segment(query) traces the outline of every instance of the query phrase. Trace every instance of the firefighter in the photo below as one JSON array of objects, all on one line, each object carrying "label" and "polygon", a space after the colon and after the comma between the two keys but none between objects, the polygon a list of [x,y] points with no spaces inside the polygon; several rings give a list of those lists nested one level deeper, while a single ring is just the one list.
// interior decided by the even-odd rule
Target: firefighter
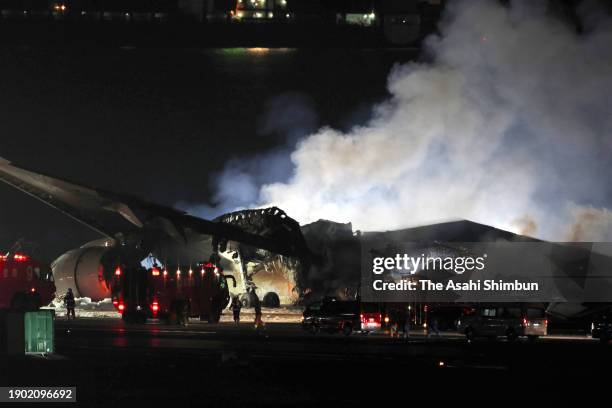
[{"label": "firefighter", "polygon": [[410,336],[410,329],[411,311],[410,306],[406,306],[404,313],[404,324],[403,328],[404,338],[409,338]]},{"label": "firefighter", "polygon": [[238,297],[239,296],[234,296],[230,308],[232,310],[233,314],[233,319],[236,324],[239,324],[240,320],[240,314],[242,305]]},{"label": "firefighter", "polygon": [[64,304],[67,310],[67,317],[69,320],[71,315],[74,320],[75,318],[75,300],[74,295],[71,288],[68,288],[66,295],[64,297]]},{"label": "firefighter", "polygon": [[392,309],[389,314],[390,322],[390,335],[392,338],[399,337],[399,321],[398,312],[396,309]]},{"label": "firefighter", "polygon": [[259,329],[263,327],[261,303],[259,299],[255,293],[253,305],[255,312],[255,319],[254,323],[256,329]]},{"label": "firefighter", "polygon": [[431,311],[428,315],[427,328],[427,337],[430,338],[433,332],[434,333],[435,333],[437,337],[441,337],[438,325],[438,321],[436,317],[432,315]]}]

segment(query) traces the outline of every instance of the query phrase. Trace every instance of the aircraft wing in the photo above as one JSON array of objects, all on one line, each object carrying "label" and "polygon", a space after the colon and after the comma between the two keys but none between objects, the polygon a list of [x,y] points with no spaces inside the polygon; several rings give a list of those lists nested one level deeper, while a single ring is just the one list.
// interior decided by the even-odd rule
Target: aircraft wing
[{"label": "aircraft wing", "polygon": [[235,241],[287,256],[296,256],[295,250],[290,243],[283,242],[248,232],[239,227],[222,222],[216,222],[199,218],[173,208],[147,202],[136,197],[84,186],[76,183],[33,172],[16,166],[4,159],[0,158],[0,180],[38,199],[100,233],[111,238],[124,237],[134,233],[151,234],[157,238],[160,231],[177,240],[188,240],[188,235],[195,234],[212,236],[218,240]]},{"label": "aircraft wing", "polygon": [[0,158],[0,180],[28,194],[106,236],[115,237],[117,233],[124,233],[144,227],[141,221],[126,204],[106,196],[97,190],[63,180],[32,172],[16,166],[4,159]]}]

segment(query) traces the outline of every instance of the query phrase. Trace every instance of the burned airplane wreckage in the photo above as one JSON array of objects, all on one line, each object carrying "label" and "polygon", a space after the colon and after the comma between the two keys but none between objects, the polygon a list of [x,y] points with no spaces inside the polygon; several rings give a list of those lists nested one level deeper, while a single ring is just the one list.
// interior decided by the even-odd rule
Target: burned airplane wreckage
[{"label": "burned airplane wreckage", "polygon": [[[245,305],[250,303],[254,293],[263,298],[264,305],[275,306],[296,303],[314,292],[323,295],[328,293],[330,288],[321,282],[328,280],[320,271],[330,272],[328,256],[318,254],[318,250],[336,245],[320,239],[312,228],[302,227],[278,208],[247,210],[225,214],[212,221],[196,217],[179,210],[149,202],[133,196],[94,188],[31,171],[0,158],[0,180],[32,196],[101,234],[103,238],[85,244],[61,255],[52,263],[58,294],[62,294],[72,287],[77,297],[87,297],[96,302],[111,297],[111,287],[118,267],[130,269],[155,268],[178,278],[182,270],[189,275],[213,254],[220,255],[220,266],[227,273],[232,273],[240,283],[231,293],[241,296]],[[348,236],[353,237],[348,224]]]},{"label": "burned airplane wreckage", "polygon": [[[157,270],[157,275],[163,268],[163,276],[179,278],[181,271],[188,277],[214,254],[219,257],[219,266],[236,280],[236,286],[228,289],[233,296],[240,296],[244,305],[249,305],[257,294],[266,307],[303,303],[325,296],[354,299],[360,293],[363,245],[366,241],[387,242],[467,242],[538,241],[531,238],[465,220],[383,232],[354,232],[351,224],[321,220],[303,226],[277,207],[243,210],[225,214],[213,220],[202,219],[173,208],[151,203],[136,197],[93,188],[27,170],[0,158],[0,180],[32,196],[98,232],[105,237],[69,251],[58,257],[52,265],[57,291],[60,295],[73,288],[76,296],[98,301],[112,297],[111,288],[118,267]],[[571,265],[576,264],[586,270],[593,258],[591,250],[578,251],[583,262],[570,262],[572,250],[560,245],[557,252],[562,254],[560,268],[572,284],[571,289],[580,293],[583,288],[581,269],[575,272]],[[591,309],[588,305],[565,305],[558,303],[559,314],[574,315]]]},{"label": "burned airplane wreckage", "polygon": [[318,258],[308,247],[303,236],[298,222],[287,216],[285,212],[275,206],[270,208],[245,210],[228,213],[216,218],[214,221],[235,226],[249,233],[269,239],[273,241],[287,243],[294,256],[286,256],[261,248],[239,242],[222,239],[217,242],[213,242],[213,248],[227,259],[232,260],[237,269],[242,292],[240,296],[243,305],[247,307],[251,305],[255,293],[259,287],[263,293],[263,305],[275,307],[281,304],[295,303],[302,296],[307,283],[305,279],[311,266],[317,262]]},{"label": "burned airplane wreckage", "polygon": [[241,298],[244,305],[250,304],[252,299],[251,294],[257,289],[258,294],[263,296],[264,305],[292,304],[306,302],[310,299],[325,296],[333,296],[341,298],[353,298],[357,296],[360,279],[360,242],[357,234],[353,234],[351,223],[345,224],[322,220],[302,226],[276,206],[263,209],[250,209],[228,213],[218,217],[214,221],[230,224],[252,234],[277,242],[286,244],[293,255],[289,256],[239,242],[223,240],[212,244],[224,258],[230,261],[241,283]]}]

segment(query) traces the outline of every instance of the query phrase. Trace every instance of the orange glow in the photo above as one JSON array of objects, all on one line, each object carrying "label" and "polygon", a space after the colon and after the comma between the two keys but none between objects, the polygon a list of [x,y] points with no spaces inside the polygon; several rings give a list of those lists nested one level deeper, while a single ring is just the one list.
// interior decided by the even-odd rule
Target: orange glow
[{"label": "orange glow", "polygon": [[248,52],[252,54],[264,54],[269,52],[270,50],[270,48],[255,47],[251,48],[248,48],[247,51]]}]

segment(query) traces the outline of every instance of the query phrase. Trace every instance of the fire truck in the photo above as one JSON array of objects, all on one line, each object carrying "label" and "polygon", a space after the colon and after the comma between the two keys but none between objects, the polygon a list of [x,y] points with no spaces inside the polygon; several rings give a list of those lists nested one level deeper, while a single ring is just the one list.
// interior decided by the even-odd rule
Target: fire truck
[{"label": "fire truck", "polygon": [[195,269],[191,268],[182,271],[180,267],[173,268],[154,266],[148,269],[143,267],[129,268],[123,265],[117,265],[111,283],[112,301],[116,309],[122,316],[123,320],[129,323],[143,323],[149,318],[164,320],[170,323],[186,324],[186,317],[194,317],[210,323],[218,323],[223,310],[229,304],[230,298],[228,278],[236,288],[236,281],[233,276],[224,274],[222,268],[214,262],[200,262]]},{"label": "fire truck", "polygon": [[38,309],[42,306],[50,303],[54,297],[56,290],[53,277],[50,266],[31,258],[28,254],[19,252],[9,252],[0,256],[0,309],[4,309],[9,308],[15,310],[29,311]]}]

